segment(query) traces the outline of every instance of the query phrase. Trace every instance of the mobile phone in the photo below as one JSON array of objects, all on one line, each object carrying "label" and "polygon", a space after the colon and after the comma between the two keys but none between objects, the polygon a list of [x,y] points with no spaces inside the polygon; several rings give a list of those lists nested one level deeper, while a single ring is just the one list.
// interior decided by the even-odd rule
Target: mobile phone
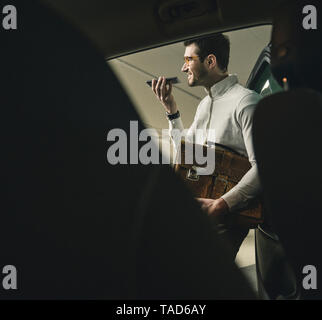
[{"label": "mobile phone", "polygon": [[[175,84],[180,83],[179,79],[176,77],[169,77],[171,78],[166,78],[166,84],[167,84],[171,82],[173,84]],[[152,80],[150,80],[145,82],[148,84],[151,88],[152,86]],[[154,79],[157,80],[159,79]]]}]

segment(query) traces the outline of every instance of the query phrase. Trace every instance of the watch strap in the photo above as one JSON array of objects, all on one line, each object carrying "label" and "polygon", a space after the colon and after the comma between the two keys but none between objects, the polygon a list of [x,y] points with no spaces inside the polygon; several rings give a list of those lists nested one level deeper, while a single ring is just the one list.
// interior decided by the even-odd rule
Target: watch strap
[{"label": "watch strap", "polygon": [[170,114],[166,113],[166,115],[169,121],[170,119],[170,121],[176,119],[180,117],[180,114],[179,109],[176,113],[172,114]]}]

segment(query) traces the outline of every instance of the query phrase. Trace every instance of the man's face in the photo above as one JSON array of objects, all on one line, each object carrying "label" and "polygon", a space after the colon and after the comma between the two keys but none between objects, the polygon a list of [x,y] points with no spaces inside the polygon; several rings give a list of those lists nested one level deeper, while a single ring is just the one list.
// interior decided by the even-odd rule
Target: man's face
[{"label": "man's face", "polygon": [[205,66],[203,62],[201,62],[199,57],[198,54],[199,49],[198,48],[195,44],[190,44],[192,45],[187,46],[185,50],[184,57],[188,59],[189,59],[189,63],[185,62],[181,70],[181,71],[186,73],[188,77],[188,85],[191,86],[200,86],[204,85],[207,74],[208,76],[208,71]]}]

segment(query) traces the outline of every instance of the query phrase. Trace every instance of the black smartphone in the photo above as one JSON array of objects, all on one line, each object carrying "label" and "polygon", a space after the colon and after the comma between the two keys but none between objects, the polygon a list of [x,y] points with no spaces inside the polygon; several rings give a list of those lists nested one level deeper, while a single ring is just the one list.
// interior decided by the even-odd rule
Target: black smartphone
[{"label": "black smartphone", "polygon": [[[169,77],[171,78],[166,78],[166,83],[167,85],[170,81],[173,85],[174,84],[180,83],[179,79],[176,77]],[[148,84],[151,88],[152,86],[152,80],[150,80],[145,82]],[[154,79],[157,80],[159,79]]]}]

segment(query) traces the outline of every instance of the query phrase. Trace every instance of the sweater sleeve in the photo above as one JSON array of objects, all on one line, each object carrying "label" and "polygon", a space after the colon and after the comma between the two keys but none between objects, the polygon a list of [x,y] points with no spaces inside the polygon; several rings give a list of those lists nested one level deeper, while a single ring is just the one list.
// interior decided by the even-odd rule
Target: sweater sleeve
[{"label": "sweater sleeve", "polygon": [[184,137],[187,141],[192,142],[194,143],[197,126],[198,119],[200,111],[200,108],[201,102],[198,106],[193,122],[190,127],[189,129],[185,129],[182,122],[181,117],[178,118],[173,120],[169,120],[169,134],[171,138],[175,148],[177,150],[180,144],[180,142]]},{"label": "sweater sleeve", "polygon": [[183,133],[184,128],[183,125],[181,118],[181,117],[178,118],[173,120],[169,120],[169,134],[176,150],[178,147],[180,143],[181,137]]},{"label": "sweater sleeve", "polygon": [[243,98],[240,102],[236,110],[236,117],[238,124],[241,129],[248,157],[252,167],[250,169],[243,177],[238,184],[224,195],[222,197],[226,202],[230,210],[233,211],[240,209],[246,206],[248,202],[259,194],[261,189],[256,161],[254,151],[252,135],[252,130],[253,116],[257,102],[259,101],[260,97],[257,93],[251,93]]}]

